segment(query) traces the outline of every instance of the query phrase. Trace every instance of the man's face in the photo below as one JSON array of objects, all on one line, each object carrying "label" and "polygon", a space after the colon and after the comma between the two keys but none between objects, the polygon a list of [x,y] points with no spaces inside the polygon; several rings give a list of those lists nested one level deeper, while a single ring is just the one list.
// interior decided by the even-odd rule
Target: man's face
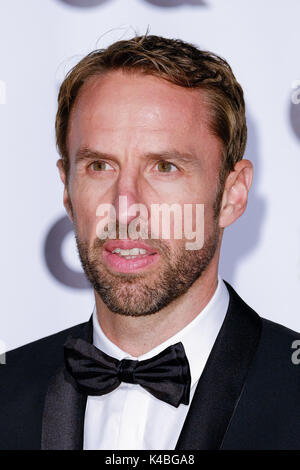
[{"label": "man's face", "polygon": [[[81,89],[71,113],[67,143],[70,161],[69,183],[65,190],[65,205],[72,213],[79,253],[85,271],[96,291],[110,310],[119,314],[136,316],[151,314],[168,305],[171,301],[187,292],[189,288],[216,259],[219,236],[219,229],[214,207],[219,187],[219,176],[222,147],[220,142],[209,130],[209,109],[204,92],[180,87],[154,76],[138,74],[126,74],[120,70],[101,76],[90,78]],[[200,250],[186,250],[186,238],[174,239],[172,229],[170,238],[152,238],[127,241],[115,239],[100,239],[97,235],[99,216],[95,214],[100,204],[112,204],[116,210],[117,230],[120,225],[127,227],[134,217],[120,206],[120,196],[127,196],[127,206],[138,203],[146,207],[149,215],[148,224],[150,228],[152,204],[178,204],[184,213],[184,204],[204,204],[205,221],[204,244]],[[115,249],[144,247],[146,253],[127,252],[112,253]]]}]

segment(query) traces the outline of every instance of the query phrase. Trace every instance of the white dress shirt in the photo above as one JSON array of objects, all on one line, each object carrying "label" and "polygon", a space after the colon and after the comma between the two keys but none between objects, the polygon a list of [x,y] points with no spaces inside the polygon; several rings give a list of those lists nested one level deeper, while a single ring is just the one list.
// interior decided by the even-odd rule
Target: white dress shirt
[{"label": "white dress shirt", "polygon": [[83,449],[88,450],[102,449],[109,450],[174,450],[193,397],[196,387],[226,314],[229,302],[229,292],[219,276],[217,289],[207,305],[187,326],[164,342],[150,351],[138,357],[134,357],[123,351],[106,337],[101,328],[97,318],[96,307],[93,312],[93,344],[107,354],[119,360],[125,359],[142,360],[151,358],[169,346],[178,342],[182,342],[190,366],[191,378],[190,400],[189,405],[180,404],[178,408],[160,400],[152,395],[138,384],[121,383],[119,387],[107,394],[100,396],[88,396],[85,415],[84,430],[84,442]]}]

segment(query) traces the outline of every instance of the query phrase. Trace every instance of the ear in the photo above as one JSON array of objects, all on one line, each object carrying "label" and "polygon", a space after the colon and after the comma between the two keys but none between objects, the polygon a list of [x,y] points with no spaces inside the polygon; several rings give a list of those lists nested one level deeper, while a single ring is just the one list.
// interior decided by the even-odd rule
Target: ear
[{"label": "ear", "polygon": [[66,173],[64,167],[63,160],[59,159],[56,164],[59,170],[61,181],[63,182],[64,186],[63,200],[64,206],[69,217],[71,221],[72,223],[73,221],[73,215],[72,206],[69,193],[67,182],[67,178]]},{"label": "ear", "polygon": [[227,177],[223,194],[219,219],[219,224],[220,228],[224,228],[230,225],[242,215],[246,209],[249,191],[252,183],[253,171],[253,164],[248,160],[242,160],[237,162],[233,170]]}]

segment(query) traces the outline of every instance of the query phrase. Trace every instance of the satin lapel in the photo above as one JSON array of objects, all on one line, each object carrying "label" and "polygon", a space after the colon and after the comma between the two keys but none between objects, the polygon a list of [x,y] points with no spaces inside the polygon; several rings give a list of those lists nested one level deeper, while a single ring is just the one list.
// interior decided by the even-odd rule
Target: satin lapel
[{"label": "satin lapel", "polygon": [[[42,429],[41,448],[44,450],[81,450],[83,447],[83,435],[84,419],[87,396],[79,392],[76,388],[72,379],[63,365],[57,372],[51,381],[49,385],[45,399],[44,409],[42,423]],[[90,320],[84,328],[80,337],[92,342],[92,321]]]},{"label": "satin lapel", "polygon": [[246,305],[230,285],[226,283],[230,296],[228,311],[205,368],[200,378],[183,427],[175,449],[193,450],[200,449],[212,450],[221,448],[225,434],[241,393],[252,360],[257,348],[261,331],[261,319],[250,307]]}]

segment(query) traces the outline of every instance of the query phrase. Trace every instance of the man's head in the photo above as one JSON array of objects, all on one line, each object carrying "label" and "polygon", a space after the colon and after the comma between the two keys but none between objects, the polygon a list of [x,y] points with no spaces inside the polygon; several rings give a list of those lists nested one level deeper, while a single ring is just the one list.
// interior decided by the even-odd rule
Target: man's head
[{"label": "man's head", "polygon": [[[242,89],[235,79],[228,64],[216,55],[201,51],[184,42],[155,36],[143,36],[127,41],[120,41],[103,50],[93,52],[79,62],[70,72],[61,86],[56,123],[57,144],[61,157],[58,164],[65,187],[64,204],[74,223],[78,249],[84,269],[96,292],[111,311],[127,315],[144,315],[154,313],[185,293],[198,278],[206,273],[216,274],[222,230],[244,212],[251,183],[252,168],[250,162],[242,159],[246,142],[245,108]],[[205,218],[205,234],[203,248],[193,251],[185,250],[185,239],[177,240],[150,239],[143,240],[143,247],[150,251],[145,254],[112,254],[113,249],[140,247],[138,241],[125,244],[117,240],[111,241],[99,239],[97,235],[97,209],[100,204],[111,204],[116,209],[117,225],[127,226],[134,217],[119,205],[119,196],[127,196],[128,205],[141,204],[150,211],[153,204],[177,204],[181,207],[190,204],[204,204]],[[138,256],[131,259],[125,257]]]}]

